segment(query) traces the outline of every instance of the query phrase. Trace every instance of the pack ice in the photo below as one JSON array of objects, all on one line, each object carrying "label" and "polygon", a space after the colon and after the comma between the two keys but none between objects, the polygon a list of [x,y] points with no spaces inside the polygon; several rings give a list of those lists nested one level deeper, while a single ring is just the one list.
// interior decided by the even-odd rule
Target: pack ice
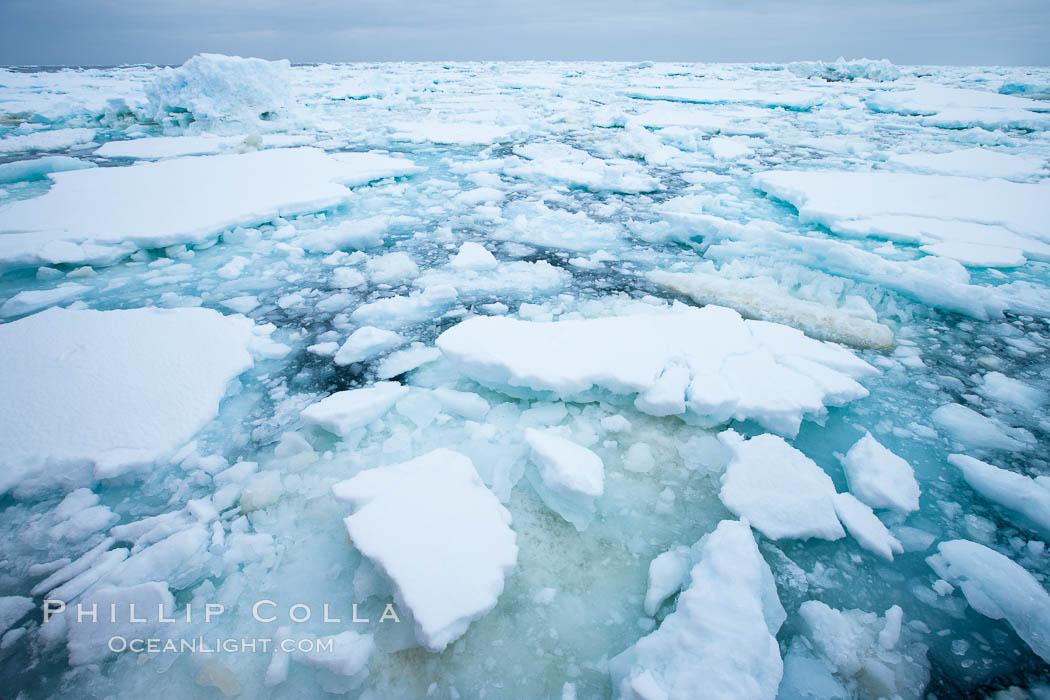
[{"label": "pack ice", "polygon": [[[1047,694],[1050,386],[1050,72],[1040,67],[894,65],[876,58],[745,64],[572,62],[308,64],[204,54],[176,67],[0,68],[0,642],[3,697],[201,697],[498,698],[1038,698]],[[114,651],[113,637],[196,644],[195,649]]]}]

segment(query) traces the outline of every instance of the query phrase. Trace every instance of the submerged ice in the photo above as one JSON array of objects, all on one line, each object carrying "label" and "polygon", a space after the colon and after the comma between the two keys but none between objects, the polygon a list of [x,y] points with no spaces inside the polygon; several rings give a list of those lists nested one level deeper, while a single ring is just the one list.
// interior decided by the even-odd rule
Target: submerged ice
[{"label": "submerged ice", "polygon": [[[305,65],[202,54],[180,66],[0,71],[0,518],[0,674],[18,697],[133,697],[163,689],[169,696],[318,697],[809,698],[1040,697],[1050,676],[1049,520],[1050,346],[1050,112],[1043,69],[911,67],[864,59],[772,65],[562,63]],[[112,636],[210,640],[263,638],[292,645],[260,651],[114,652]],[[77,605],[118,611],[95,624]],[[43,621],[44,598],[67,604]]]}]

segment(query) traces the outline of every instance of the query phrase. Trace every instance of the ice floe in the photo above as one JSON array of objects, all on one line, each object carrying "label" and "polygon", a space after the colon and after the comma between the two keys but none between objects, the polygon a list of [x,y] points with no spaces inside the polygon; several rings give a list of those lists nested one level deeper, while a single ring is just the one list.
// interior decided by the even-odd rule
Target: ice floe
[{"label": "ice floe", "polygon": [[515,567],[518,551],[508,512],[480,480],[469,458],[452,450],[438,449],[409,461],[366,471],[332,487],[337,498],[350,504],[355,512],[345,519],[348,532],[355,545],[394,585],[398,602],[413,616],[418,642],[431,651],[441,651],[465,632],[472,621],[488,613],[496,604],[504,586],[504,577]]},{"label": "ice floe", "polygon": [[[759,321],[744,321],[735,311],[710,305],[701,309],[681,307],[667,313],[548,323],[497,317],[479,317],[467,320],[440,335],[436,342],[443,354],[463,373],[482,384],[519,396],[551,396],[567,400],[587,400],[606,393],[642,396],[657,390],[663,395],[657,415],[666,415],[667,398],[675,391],[684,410],[680,414],[711,426],[733,419],[753,419],[769,429],[793,436],[805,416],[822,416],[826,405],[841,405],[868,393],[855,379],[873,375],[874,368],[842,348],[810,339],[795,329]],[[621,340],[629,337],[635,341],[628,345]]]},{"label": "ice floe", "polygon": [[240,316],[224,316],[210,309],[141,309],[105,311],[52,309],[0,326],[0,342],[6,358],[0,369],[7,399],[0,431],[5,472],[0,491],[21,492],[81,485],[150,465],[179,448],[216,415],[229,381],[253,365],[253,350],[266,341],[263,328]]},{"label": "ice floe", "polygon": [[703,697],[774,699],[784,670],[775,636],[785,618],[770,568],[760,555],[747,522],[722,521],[716,529],[697,544],[698,562],[689,572],[687,585],[678,598],[673,612],[668,615],[657,629],[608,662],[615,698],[665,698],[672,700]]}]

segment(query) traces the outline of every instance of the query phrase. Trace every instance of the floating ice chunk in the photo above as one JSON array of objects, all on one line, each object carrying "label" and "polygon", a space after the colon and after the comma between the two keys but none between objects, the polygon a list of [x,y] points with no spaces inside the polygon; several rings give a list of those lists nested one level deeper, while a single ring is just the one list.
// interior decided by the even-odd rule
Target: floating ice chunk
[{"label": "floating ice chunk", "polygon": [[1050,485],[1044,480],[1030,478],[1023,475],[1000,468],[968,456],[959,454],[953,454],[948,456],[948,462],[961,470],[965,479],[970,486],[984,497],[1020,515],[1025,520],[1036,527],[1045,535],[1050,535]]},{"label": "floating ice chunk", "polygon": [[596,389],[621,394],[643,394],[656,384],[667,368],[675,365],[688,367],[693,379],[687,390],[685,414],[712,426],[733,419],[755,419],[769,429],[794,436],[804,415],[821,415],[825,405],[839,405],[868,394],[853,378],[875,373],[872,368],[845,349],[807,338],[800,331],[759,321],[744,321],[736,312],[717,306],[698,308],[677,306],[670,312],[584,320],[533,322],[501,317],[474,317],[444,332],[435,343],[458,370],[482,384],[513,395],[534,397],[538,394],[565,400],[592,400],[601,394]]},{"label": "floating ice chunk", "polygon": [[412,371],[425,364],[435,361],[441,357],[441,353],[436,347],[426,346],[421,343],[414,343],[408,348],[392,353],[381,361],[376,368],[376,374],[381,379],[389,379]]},{"label": "floating ice chunk", "polygon": [[305,423],[319,426],[341,437],[358,428],[364,427],[386,413],[397,401],[408,393],[409,389],[396,382],[378,382],[370,387],[337,392],[305,408],[300,415]]},{"label": "floating ice chunk", "polygon": [[634,404],[639,411],[655,416],[679,415],[685,412],[686,404],[686,393],[691,380],[690,371],[688,367],[673,365],[666,368],[657,380],[645,391],[636,398]]},{"label": "floating ice chunk", "polygon": [[600,457],[592,451],[565,438],[552,431],[526,428],[525,439],[531,450],[532,461],[537,468],[538,480],[532,480],[538,494],[546,505],[581,531],[585,530],[593,519],[595,511],[595,500],[604,493],[604,466]]},{"label": "floating ice chunk", "polygon": [[877,614],[858,610],[836,610],[819,601],[811,600],[800,605],[799,615],[803,623],[803,631],[815,649],[830,665],[836,676],[852,690],[850,697],[921,697],[929,680],[929,665],[926,658],[926,647],[920,643],[902,641],[902,609],[896,605],[887,610],[881,619]]},{"label": "floating ice chunk", "polygon": [[28,613],[36,607],[32,598],[23,596],[5,596],[0,598],[0,636],[4,635],[11,628]]},{"label": "floating ice chunk", "polygon": [[835,510],[835,487],[830,478],[818,465],[778,436],[765,434],[746,440],[732,430],[719,435],[719,440],[733,452],[723,477],[719,498],[731,512],[746,519],[769,539],[796,538],[801,539],[816,538],[836,540],[845,536]]},{"label": "floating ice chunk", "polygon": [[860,348],[888,349],[894,346],[894,336],[889,328],[877,322],[859,317],[844,310],[793,297],[774,283],[770,284],[758,279],[730,279],[702,272],[680,273],[653,271],[647,274],[648,279],[677,293],[686,295],[701,305],[714,304],[729,307],[748,317],[792,326],[817,339],[842,343]]},{"label": "floating ice chunk", "polygon": [[51,289],[35,291],[21,291],[0,305],[0,318],[7,318],[29,314],[82,296],[90,290],[88,286],[72,283],[66,283]]},{"label": "floating ice chunk", "polygon": [[350,316],[353,321],[382,327],[395,328],[426,321],[452,306],[458,298],[458,293],[455,287],[443,284],[438,284],[412,294],[385,298],[359,306]]},{"label": "floating ice chunk", "polygon": [[0,366],[0,385],[4,386],[6,401],[0,412],[0,452],[4,476],[0,481],[0,492],[21,488],[75,485],[120,474],[134,467],[147,465],[180,447],[215,416],[229,381],[252,365],[252,351],[259,347],[259,330],[246,317],[226,317],[210,309],[190,308],[165,310],[148,308],[108,311],[51,309],[0,327],[0,346],[5,347],[5,360]]},{"label": "floating ice chunk", "polygon": [[563,182],[594,191],[607,191],[621,193],[653,192],[663,188],[658,180],[648,175],[644,169],[632,161],[624,160],[604,160],[596,158],[585,151],[560,143],[530,143],[514,147],[514,154],[527,160],[513,159],[503,168],[506,174],[525,179],[542,178]]},{"label": "floating ice chunk", "polygon": [[[180,158],[126,167],[99,168],[51,174],[56,184],[43,196],[11,203],[0,210],[0,268],[64,262],[98,264],[110,263],[138,249],[205,242],[225,229],[269,222],[276,218],[323,210],[339,204],[351,194],[344,184],[358,184],[363,176],[355,159],[333,156],[312,148],[266,150],[251,153]],[[413,167],[409,161],[392,158]]]},{"label": "floating ice chunk", "polygon": [[721,161],[727,161],[734,160],[752,155],[754,151],[748,144],[748,140],[731,137],[712,137],[709,142],[709,147],[714,158]]},{"label": "floating ice chunk", "polygon": [[1029,450],[1035,442],[1034,438],[1026,429],[1009,427],[997,420],[983,415],[966,406],[952,403],[944,405],[934,410],[931,414],[933,422],[955,440],[972,448],[994,449],[1014,451]]},{"label": "floating ice chunk", "polygon": [[0,164],[0,184],[47,179],[48,174],[97,167],[91,162],[67,156],[46,156],[39,158]]},{"label": "floating ice chunk", "polygon": [[983,376],[977,390],[982,396],[1004,404],[1019,411],[1035,412],[1042,408],[1050,399],[1047,393],[1016,379],[1011,378],[999,372],[989,372]]},{"label": "floating ice chunk", "polygon": [[346,289],[359,287],[366,284],[366,280],[364,276],[360,271],[347,267],[339,267],[332,270],[331,282],[332,286],[341,289]]},{"label": "floating ice chunk", "polygon": [[11,153],[27,151],[52,151],[63,150],[93,142],[96,132],[92,129],[75,128],[47,130],[28,134],[21,134],[0,138],[0,153]]},{"label": "floating ice chunk", "polygon": [[902,165],[915,170],[940,174],[984,178],[1022,179],[1034,176],[1046,170],[1046,164],[1042,159],[1005,153],[983,148],[971,148],[941,153],[918,152],[905,154],[896,154],[889,157],[889,162]]},{"label": "floating ice chunk", "polygon": [[160,616],[171,619],[175,610],[174,599],[165,584],[158,582],[145,582],[137,585],[124,587],[102,586],[90,592],[80,601],[81,609],[89,611],[93,609],[97,611],[97,618],[93,620],[88,613],[80,621],[70,608],[59,617],[52,617],[43,627],[64,622],[67,626],[67,644],[70,665],[75,666],[97,663],[114,653],[110,646],[110,639],[120,636],[126,640],[164,636],[165,628]]},{"label": "floating ice chunk", "polygon": [[433,389],[433,394],[441,404],[444,409],[451,412],[474,421],[482,421],[490,410],[490,405],[485,399],[473,392],[458,391],[446,388]]},{"label": "floating ice chunk", "polygon": [[208,155],[220,153],[236,145],[241,139],[240,137],[206,136],[164,136],[158,137],[135,139],[120,141],[112,141],[104,144],[95,151],[94,155],[109,158],[157,159],[196,155]]},{"label": "floating ice chunk", "polygon": [[892,562],[894,553],[903,553],[903,546],[888,530],[869,507],[849,493],[839,493],[834,496],[835,513],[851,536],[864,548]]},{"label": "floating ice chunk", "polygon": [[260,303],[257,297],[252,295],[244,295],[225,300],[219,303],[224,307],[241,314],[246,314],[258,307]]},{"label": "floating ice chunk", "polygon": [[979,613],[993,619],[1005,619],[1036,654],[1050,663],[1050,596],[1036,578],[1024,568],[1007,557],[983,545],[967,540],[952,540],[938,544],[938,553],[927,558],[927,562],[941,578],[960,588],[969,604]]},{"label": "floating ice chunk", "polygon": [[301,239],[303,247],[310,252],[326,253],[346,249],[364,250],[377,247],[383,244],[386,234],[391,227],[406,221],[406,217],[394,217],[383,215],[378,215],[364,219],[344,221],[333,227],[319,229],[308,232]]},{"label": "floating ice chunk", "polygon": [[694,552],[692,548],[684,546],[679,546],[660,554],[650,562],[648,573],[648,584],[643,606],[645,613],[651,617],[655,616],[661,606],[666,600],[680,591],[687,579],[690,570],[697,562],[698,552]]},{"label": "floating ice chunk", "polygon": [[775,636],[785,618],[770,569],[759,553],[752,533],[746,522],[722,521],[716,529],[695,545],[699,562],[690,571],[688,587],[679,596],[675,610],[664,619],[660,627],[611,660],[609,666],[615,697],[684,700],[707,697],[774,700],[781,679],[783,666]]},{"label": "floating ice chunk", "polygon": [[215,54],[201,54],[192,57],[178,68],[164,69],[146,89],[148,104],[144,116],[162,124],[174,123],[184,126],[191,121],[210,126],[232,122],[256,123],[279,116],[285,116],[294,103],[290,90],[290,64],[287,60],[273,61]]},{"label": "floating ice chunk", "polygon": [[647,443],[642,442],[638,442],[631,445],[623,457],[623,465],[626,470],[636,473],[649,473],[656,465],[656,461],[651,448]]},{"label": "floating ice chunk", "polygon": [[451,144],[460,145],[487,145],[509,141],[517,128],[494,124],[461,122],[417,121],[415,122],[398,122],[390,125],[393,130],[392,140],[419,143]]},{"label": "floating ice chunk", "polygon": [[341,366],[357,362],[364,362],[405,343],[405,339],[399,333],[370,326],[364,326],[354,331],[342,345],[334,357],[334,363]]},{"label": "floating ice chunk", "polygon": [[454,268],[460,270],[485,270],[497,268],[498,263],[492,253],[479,243],[469,241],[463,243],[456,254],[450,259],[450,265]]},{"label": "floating ice chunk", "polygon": [[515,533],[510,529],[510,514],[482,482],[469,458],[459,453],[440,448],[410,461],[369,470],[332,487],[336,498],[349,503],[355,512],[344,521],[353,543],[394,586],[396,601],[412,614],[418,641],[430,651],[441,651],[465,633],[470,623],[489,612],[496,604],[504,585],[504,577],[515,567],[518,551]]},{"label": "floating ice chunk", "polygon": [[518,261],[500,264],[490,269],[456,269],[451,264],[445,268],[433,269],[421,275],[413,284],[419,287],[429,287],[442,285],[454,287],[461,294],[511,294],[524,296],[531,294],[551,294],[569,284],[573,278],[569,272],[544,260],[539,260],[534,262]]},{"label": "floating ice chunk", "polygon": [[[330,675],[318,678],[319,683],[323,689],[334,694],[342,694],[359,686],[368,675],[368,663],[375,649],[373,635],[362,634],[352,630],[348,630],[339,634],[322,638],[307,651],[296,651],[293,656],[297,661]],[[349,680],[348,684],[335,682],[331,676]],[[324,650],[330,642],[331,650]]]},{"label": "floating ice chunk", "polygon": [[419,274],[419,268],[409,255],[403,252],[394,252],[370,258],[365,267],[370,280],[374,283],[380,283],[393,284],[402,282]]},{"label": "floating ice chunk", "polygon": [[837,61],[829,63],[822,61],[803,61],[790,63],[786,68],[793,74],[802,78],[820,78],[829,82],[852,81],[860,79],[880,82],[897,80],[901,75],[901,71],[887,59],[880,59],[876,60],[864,58],[850,60],[840,57]]},{"label": "floating ice chunk", "polygon": [[622,233],[621,226],[612,223],[595,221],[583,212],[574,213],[558,209],[551,209],[541,202],[509,205],[506,212],[512,219],[511,224],[499,227],[492,232],[494,238],[530,244],[545,247],[579,251],[591,251],[619,246]]},{"label": "floating ice chunk", "polygon": [[870,433],[866,433],[840,458],[848,483],[850,492],[864,503],[873,508],[885,508],[908,514],[919,509],[920,488],[915,478],[913,469],[909,463],[880,444]]}]

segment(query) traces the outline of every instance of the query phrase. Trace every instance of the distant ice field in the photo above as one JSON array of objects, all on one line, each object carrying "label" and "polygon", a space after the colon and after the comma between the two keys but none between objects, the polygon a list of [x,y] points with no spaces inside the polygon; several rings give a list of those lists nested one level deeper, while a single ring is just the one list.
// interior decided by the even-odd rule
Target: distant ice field
[{"label": "distant ice field", "polygon": [[[0,609],[0,696],[27,698],[215,698],[612,698],[647,699],[1042,698],[1050,694],[1050,107],[1050,68],[900,66],[865,59],[787,64],[417,63],[308,65],[201,54],[179,67],[0,69]],[[133,638],[162,640],[152,651],[117,648]]]}]

